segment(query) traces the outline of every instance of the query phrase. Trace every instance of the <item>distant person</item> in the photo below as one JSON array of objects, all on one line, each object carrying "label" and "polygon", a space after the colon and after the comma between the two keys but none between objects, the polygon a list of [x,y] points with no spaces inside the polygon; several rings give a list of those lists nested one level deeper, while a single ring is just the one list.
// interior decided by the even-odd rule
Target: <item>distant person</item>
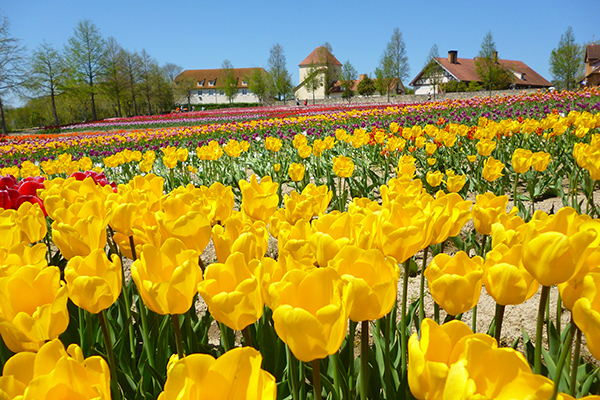
[{"label": "distant person", "polygon": [[296,105],[299,106],[300,105],[300,101],[297,97],[296,101]]},{"label": "distant person", "polygon": [[304,102],[304,106],[307,106],[307,101],[305,98]]}]

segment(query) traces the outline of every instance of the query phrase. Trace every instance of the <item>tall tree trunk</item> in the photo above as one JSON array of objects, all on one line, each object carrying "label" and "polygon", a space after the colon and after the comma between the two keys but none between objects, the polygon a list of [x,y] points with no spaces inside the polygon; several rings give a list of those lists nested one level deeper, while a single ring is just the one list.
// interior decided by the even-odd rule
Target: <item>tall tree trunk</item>
[{"label": "tall tree trunk", "polygon": [[6,127],[5,118],[2,101],[0,97],[0,122],[2,133],[2,135],[7,135],[7,131]]},{"label": "tall tree trunk", "polygon": [[55,126],[59,125],[56,107],[55,98],[54,88],[52,86],[51,91],[51,100],[53,113],[54,123]]}]

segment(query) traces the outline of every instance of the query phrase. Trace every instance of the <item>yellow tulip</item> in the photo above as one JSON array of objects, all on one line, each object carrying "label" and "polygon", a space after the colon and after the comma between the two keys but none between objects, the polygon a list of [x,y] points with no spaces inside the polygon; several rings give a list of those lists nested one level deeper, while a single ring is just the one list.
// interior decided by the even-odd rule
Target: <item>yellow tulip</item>
[{"label": "yellow tulip", "polygon": [[117,255],[113,254],[110,261],[107,257],[103,249],[95,249],[86,257],[77,256],[70,259],[64,271],[69,297],[75,305],[91,313],[96,314],[109,307],[116,301],[120,294],[122,285],[122,277],[121,262]]},{"label": "yellow tulip", "polygon": [[502,173],[504,168],[504,164],[500,161],[493,158],[494,157],[490,157],[485,160],[482,175],[483,178],[490,182],[494,181],[503,175]]},{"label": "yellow tulip", "polygon": [[18,225],[17,216],[17,211],[12,209],[5,209],[0,208],[0,248],[8,249],[20,243],[22,240],[23,233],[22,232]]},{"label": "yellow tulip", "polygon": [[243,180],[239,180],[239,185],[242,195],[242,201],[241,208],[247,216],[255,220],[261,220],[266,223],[278,207],[279,201],[278,192],[278,183],[272,181],[271,177],[268,176],[262,177],[260,184],[257,180],[256,175],[252,175],[250,182]]},{"label": "yellow tulip", "polygon": [[533,161],[533,154],[530,150],[519,148],[514,151],[512,158],[512,165],[515,172],[520,174],[525,173],[530,169]]},{"label": "yellow tulip", "polygon": [[383,208],[378,217],[377,241],[379,247],[385,255],[393,257],[397,262],[402,263],[422,249],[426,235],[428,220],[422,208],[414,204],[406,205],[396,202],[392,202],[388,208]]},{"label": "yellow tulip", "polygon": [[349,178],[353,173],[355,166],[351,159],[349,157],[341,156],[337,156],[339,157],[334,157],[333,162],[333,171],[337,176],[345,178]]},{"label": "yellow tulip", "polygon": [[429,171],[428,171],[426,175],[426,180],[429,185],[433,187],[437,187],[438,186],[442,183],[443,177],[443,176],[442,172],[438,171],[433,172]]},{"label": "yellow tulip", "polygon": [[523,263],[528,272],[533,275],[538,282],[546,287],[566,282],[575,275],[589,254],[595,249],[590,246],[598,236],[597,232],[588,225],[584,224],[585,220],[573,209],[569,207],[563,207],[557,214],[550,216],[542,212],[535,212],[533,219],[529,222],[523,238]]},{"label": "yellow tulip", "polygon": [[486,157],[490,155],[492,151],[496,148],[497,144],[494,140],[486,139],[481,139],[477,144],[476,146],[478,151],[478,154],[482,156],[482,157]]},{"label": "yellow tulip", "polygon": [[300,157],[300,158],[305,159],[309,157],[312,153],[312,147],[308,145],[304,145],[299,148],[298,149],[298,153]]},{"label": "yellow tulip", "polygon": [[252,259],[259,259],[263,257],[267,251],[268,245],[269,233],[265,223],[259,220],[254,222],[242,219],[242,214],[238,212],[237,216],[231,217],[226,220],[223,226],[219,225],[215,225],[212,230],[212,237],[218,261],[223,264],[228,259],[229,255],[240,251],[244,256],[247,263]]},{"label": "yellow tulip", "polygon": [[354,246],[346,246],[332,259],[329,265],[338,272],[342,279],[352,285],[353,304],[348,318],[356,322],[380,319],[391,311],[397,300],[397,291],[400,272],[396,261],[391,257],[386,258],[378,249],[364,250]]},{"label": "yellow tulip", "polygon": [[306,362],[324,358],[338,351],[346,336],[349,314],[352,304],[349,294],[350,289],[342,280],[337,272],[331,268],[316,268],[309,271],[301,270],[292,270],[287,273],[280,282],[271,285],[269,289],[274,325],[277,334],[299,360]]},{"label": "yellow tulip", "polygon": [[487,192],[476,196],[476,201],[472,208],[474,225],[477,232],[483,235],[490,235],[492,232],[492,224],[498,221],[501,215],[507,215],[506,209],[508,202],[508,197],[504,195],[497,196],[490,192]]},{"label": "yellow tulip", "polygon": [[273,137],[267,137],[265,140],[265,148],[273,152],[278,152],[282,146],[282,142],[281,139]]},{"label": "yellow tulip", "polygon": [[585,335],[589,351],[596,359],[600,359],[600,273],[597,272],[593,273],[589,273],[584,279],[581,297],[576,301],[573,307],[573,320]]},{"label": "yellow tulip", "polygon": [[210,222],[203,212],[195,210],[193,205],[186,201],[187,196],[183,195],[171,194],[172,195],[163,201],[161,211],[156,213],[156,220],[164,237],[169,239],[169,237],[178,239],[185,244],[188,249],[194,250],[201,254],[210,241],[211,233],[211,227]]},{"label": "yellow tulip", "polygon": [[193,299],[197,291],[197,285],[202,279],[202,273],[198,264],[199,254],[194,250],[187,249],[183,242],[174,238],[168,238],[160,248],[150,244],[142,245],[140,257],[131,265],[131,276],[136,285],[144,303],[149,309],[162,315],[169,314],[182,314],[188,311],[192,305]]},{"label": "yellow tulip", "polygon": [[435,302],[441,306],[447,313],[454,316],[472,309],[478,303],[481,292],[483,272],[483,259],[477,255],[471,258],[464,251],[459,251],[453,257],[445,253],[441,253],[435,256],[424,272],[432,296]]},{"label": "yellow tulip", "polygon": [[170,364],[167,373],[167,378],[163,392],[159,395],[158,400],[182,400],[237,399],[243,400],[276,399],[277,389],[275,378],[268,372],[261,369],[262,355],[256,350],[250,347],[241,347],[230,350],[215,360],[210,354],[191,354]]},{"label": "yellow tulip", "polygon": [[466,175],[456,175],[453,170],[448,170],[447,172],[446,187],[449,192],[459,192],[464,186],[466,182]]},{"label": "yellow tulip", "polygon": [[333,192],[325,185],[317,186],[313,183],[309,183],[302,191],[302,195],[307,197],[311,204],[312,204],[313,216],[318,216],[326,211],[333,196]]},{"label": "yellow tulip", "polygon": [[257,321],[262,315],[264,304],[261,293],[261,287],[257,278],[253,272],[258,266],[259,261],[255,259],[248,262],[242,253],[237,252],[231,254],[224,263],[217,263],[209,265],[205,271],[204,280],[198,283],[197,290],[206,303],[213,318],[234,330],[241,330]]},{"label": "yellow tulip", "polygon": [[11,379],[13,393],[23,395],[20,399],[26,400],[41,399],[107,399],[111,397],[109,367],[104,359],[99,356],[92,356],[84,359],[83,352],[77,344],[71,344],[66,350],[60,340],[55,339],[43,345],[37,353],[21,352],[11,357],[5,365],[0,385],[0,393],[2,393],[7,379]]},{"label": "yellow tulip", "polygon": [[28,351],[37,351],[45,342],[56,338],[67,329],[69,321],[69,314],[67,308],[68,295],[66,286],[60,279],[60,269],[56,267],[47,267],[41,270],[35,267],[23,266],[7,277],[0,278],[0,333],[7,347],[13,352]]},{"label": "yellow tulip", "polygon": [[0,248],[0,277],[10,276],[18,269],[23,266],[31,266],[40,270],[47,266],[46,254],[47,248],[43,243],[39,243],[33,246],[25,242],[20,242],[19,244],[15,245],[8,249],[4,249]]},{"label": "yellow tulip", "polygon": [[291,180],[295,182],[301,181],[304,177],[305,173],[305,168],[303,164],[297,163],[291,163],[289,167],[288,172],[289,175]]},{"label": "yellow tulip", "polygon": [[539,152],[533,153],[533,158],[532,165],[533,169],[539,172],[542,172],[546,170],[550,161],[551,157],[552,156],[548,153],[541,151]]},{"label": "yellow tulip", "polygon": [[30,243],[34,243],[42,240],[46,236],[47,230],[46,219],[43,211],[38,203],[32,203],[26,202],[21,204],[16,213],[16,217],[22,234],[22,240],[27,241]]},{"label": "yellow tulip", "polygon": [[539,287],[538,282],[525,269],[521,261],[522,253],[522,245],[516,245],[510,248],[503,244],[500,244],[487,253],[484,268],[483,283],[488,293],[490,294],[497,304],[504,305],[517,305],[522,303],[531,298],[537,291]]}]

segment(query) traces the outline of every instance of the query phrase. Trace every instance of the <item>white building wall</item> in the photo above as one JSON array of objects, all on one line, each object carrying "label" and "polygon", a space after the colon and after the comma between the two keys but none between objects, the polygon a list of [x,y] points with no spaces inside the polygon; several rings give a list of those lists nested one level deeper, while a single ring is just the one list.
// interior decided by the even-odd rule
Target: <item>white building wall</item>
[{"label": "white building wall", "polygon": [[[222,104],[229,103],[229,100],[223,91],[218,89],[194,89],[191,91],[190,102],[192,104],[216,104],[214,103]],[[259,103],[258,97],[248,89],[238,89],[238,93],[233,99],[233,103]],[[187,104],[187,97],[179,100],[179,104]]]}]

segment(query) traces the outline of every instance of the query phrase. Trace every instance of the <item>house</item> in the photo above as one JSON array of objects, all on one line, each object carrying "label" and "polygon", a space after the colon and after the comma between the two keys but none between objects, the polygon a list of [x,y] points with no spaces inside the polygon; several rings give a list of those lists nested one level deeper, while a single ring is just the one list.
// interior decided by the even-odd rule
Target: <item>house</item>
[{"label": "house", "polygon": [[[294,90],[296,99],[322,99],[326,98],[325,89],[326,72],[329,68],[330,74],[330,79],[329,98],[341,98],[345,88],[339,80],[343,64],[333,56],[327,48],[321,46],[314,49],[299,65],[299,71],[300,83]],[[399,94],[404,92],[404,87],[399,79],[394,79],[390,84],[390,94]],[[352,90],[356,93],[358,84],[366,75],[362,73],[358,80],[353,81]],[[310,84],[313,78],[318,78],[318,87],[314,88],[314,94]]]},{"label": "house", "polygon": [[[229,103],[229,100],[222,89],[225,79],[223,69],[199,69],[197,70],[185,70],[174,79],[175,83],[186,81],[191,83],[189,87],[190,99],[190,104],[204,104]],[[268,73],[262,68],[234,68],[233,73],[237,81],[237,93],[233,100],[234,103],[259,103],[258,97],[250,91],[248,83],[248,78],[254,70],[259,70],[266,74]],[[187,103],[187,98],[179,100],[180,103]]]},{"label": "house", "polygon": [[[476,71],[476,59],[458,58],[458,52],[455,50],[450,50],[447,58],[434,58],[409,84],[415,88],[415,94],[426,94],[437,93],[439,90],[438,86],[453,80],[468,84],[472,82],[481,83],[481,79]],[[550,88],[552,84],[536,72],[521,61],[498,59],[496,52],[495,57],[497,62],[514,75],[511,88],[515,89],[534,88]]]},{"label": "house", "polygon": [[585,86],[590,87],[596,86],[600,86],[600,45],[596,44],[597,45],[589,45],[586,47],[585,60]]},{"label": "house", "polygon": [[[325,92],[326,71],[329,70],[330,78],[330,83],[338,81],[341,73],[342,63],[334,57],[329,50],[323,46],[319,46],[312,51],[299,65],[299,72],[300,84],[294,90],[295,97],[298,99],[323,99],[326,97]],[[319,87],[313,91],[309,84],[313,77],[319,80]]]}]

